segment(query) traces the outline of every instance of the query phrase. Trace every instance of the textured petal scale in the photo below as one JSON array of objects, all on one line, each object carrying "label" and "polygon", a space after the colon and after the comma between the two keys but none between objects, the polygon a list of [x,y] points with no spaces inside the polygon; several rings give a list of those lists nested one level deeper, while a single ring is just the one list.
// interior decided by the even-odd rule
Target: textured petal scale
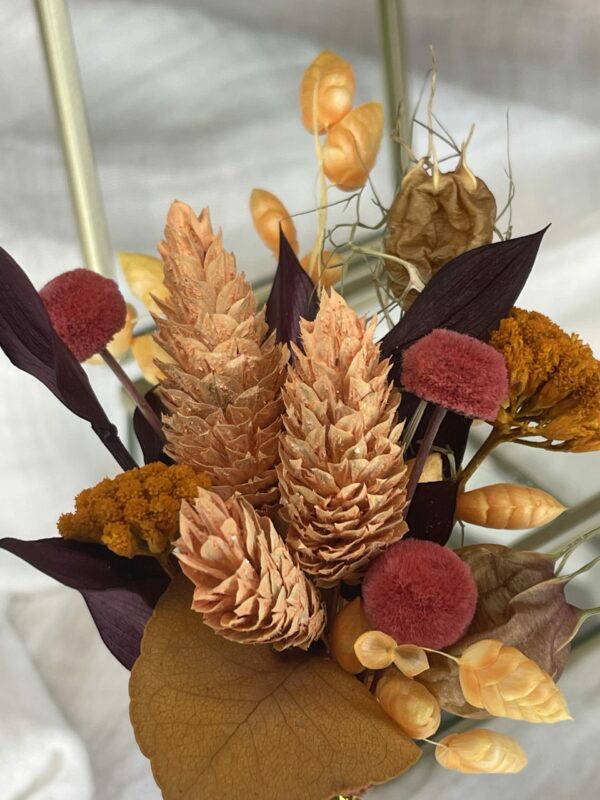
[{"label": "textured petal scale", "polygon": [[198,218],[185,203],[174,202],[169,210],[164,240],[158,247],[164,262],[164,278],[167,295],[156,302],[162,316],[156,318],[158,329],[157,342],[172,360],[172,364],[160,364],[166,378],[161,386],[162,396],[170,412],[163,420],[167,443],[166,452],[176,461],[194,466],[210,475],[214,490],[226,499],[237,489],[258,509],[274,508],[278,501],[276,468],[278,457],[277,439],[281,426],[282,403],[281,391],[289,353],[268,332],[263,313],[256,313],[256,303],[250,284],[237,272],[234,256],[223,249],[221,234],[213,232],[208,210],[204,210]]},{"label": "textured petal scale", "polygon": [[323,633],[326,616],[316,589],[293,562],[289,551],[268,517],[258,515],[247,501],[238,494],[224,501],[214,493],[200,489],[194,504],[183,502],[180,523],[181,538],[177,543],[179,550],[177,554],[183,571],[195,586],[192,609],[203,614],[205,623],[225,638],[247,644],[271,644],[280,650],[290,647],[306,648]]},{"label": "textured petal scale", "polygon": [[356,582],[376,555],[404,535],[407,529],[402,513],[406,500],[406,467],[400,442],[402,427],[395,418],[400,396],[388,380],[388,362],[379,360],[379,348],[373,341],[375,323],[366,325],[333,289],[330,296],[322,295],[320,310],[314,322],[301,321],[303,352],[296,348],[294,366],[289,371],[283,394],[286,410],[280,444],[281,463],[278,468],[283,515],[290,525],[286,542],[304,571],[313,576],[318,585],[328,587],[341,580]]}]

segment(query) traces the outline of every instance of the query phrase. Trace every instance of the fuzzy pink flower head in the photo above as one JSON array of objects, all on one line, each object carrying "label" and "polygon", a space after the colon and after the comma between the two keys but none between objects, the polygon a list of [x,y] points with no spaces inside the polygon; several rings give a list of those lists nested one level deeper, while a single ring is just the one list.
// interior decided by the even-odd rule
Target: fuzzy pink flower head
[{"label": "fuzzy pink flower head", "polygon": [[403,357],[401,380],[403,387],[421,398],[466,416],[494,421],[502,403],[508,395],[508,374],[505,360],[502,354],[488,344],[467,335],[444,329],[435,329],[406,350]]},{"label": "fuzzy pink flower head", "polygon": [[40,291],[40,296],[48,312],[54,329],[80,362],[84,361],[104,348],[125,323],[127,310],[125,301],[117,285],[114,281],[86,269],[79,268],[59,275],[50,281]]},{"label": "fuzzy pink flower head", "polygon": [[363,608],[369,624],[393,637],[398,644],[412,644],[437,649],[451,645],[464,635],[473,617],[477,601],[477,587],[469,567],[451,550],[433,542],[414,539],[405,539],[398,542],[373,561],[367,572],[362,585]]}]

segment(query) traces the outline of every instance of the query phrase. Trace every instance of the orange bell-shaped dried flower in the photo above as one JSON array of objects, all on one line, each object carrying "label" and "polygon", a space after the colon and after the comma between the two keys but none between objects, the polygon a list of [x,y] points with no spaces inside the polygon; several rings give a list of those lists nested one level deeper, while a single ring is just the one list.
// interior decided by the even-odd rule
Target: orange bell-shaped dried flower
[{"label": "orange bell-shaped dried flower", "polygon": [[348,113],[351,109],[355,88],[355,78],[351,64],[330,50],[324,50],[314,60],[305,71],[300,86],[300,108],[304,126],[312,133],[322,133]]},{"label": "orange bell-shaped dried flower", "polygon": [[493,773],[503,774],[520,772],[527,764],[527,756],[518,743],[510,737],[487,729],[475,729],[464,733],[448,735],[438,742],[435,753],[436,759],[441,766],[466,774]]},{"label": "orange bell-shaped dried flower", "polygon": [[405,676],[396,670],[388,670],[378,682],[376,688],[376,696],[383,709],[410,738],[420,739],[427,738],[435,734],[440,724],[441,714],[439,704],[433,695],[421,684]]},{"label": "orange bell-shaped dried flower", "polygon": [[323,169],[328,179],[341,190],[350,191],[361,188],[365,183],[375,163],[381,142],[384,119],[383,107],[381,103],[373,101],[361,105],[355,108],[329,130],[323,149]]},{"label": "orange bell-shaped dried flower", "polygon": [[254,188],[250,197],[250,210],[255,228],[263,242],[273,253],[276,258],[279,252],[280,238],[280,227],[294,252],[298,253],[298,243],[295,225],[283,203],[272,193],[264,189]]},{"label": "orange bell-shaped dried flower", "polygon": [[302,258],[300,263],[304,269],[309,275],[316,287],[320,282],[321,288],[329,288],[338,282],[342,276],[345,262],[342,256],[338,253],[327,250],[323,250],[319,252],[310,251]]},{"label": "orange bell-shaped dried flower", "polygon": [[535,663],[514,647],[508,647],[496,640],[484,639],[468,647],[461,656],[459,662],[459,675],[461,687],[466,700],[474,706],[484,709],[493,715],[536,723],[552,723],[571,719],[564,697],[552,678]]}]

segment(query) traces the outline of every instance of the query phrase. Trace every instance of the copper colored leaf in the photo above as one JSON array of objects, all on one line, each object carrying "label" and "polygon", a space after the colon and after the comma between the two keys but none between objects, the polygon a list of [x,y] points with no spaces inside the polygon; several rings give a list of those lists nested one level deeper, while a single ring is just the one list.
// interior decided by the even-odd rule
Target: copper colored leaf
[{"label": "copper colored leaf", "polygon": [[25,273],[6,251],[0,248],[0,346],[14,365],[39,380],[73,413],[89,422],[93,430],[124,470],[137,466],[119,438],[115,426],[110,422],[98,400],[80,363],[55,332],[42,300]]},{"label": "copper colored leaf", "polygon": [[276,330],[276,341],[287,343],[292,342],[299,343],[300,331],[300,317],[311,321],[315,318],[318,308],[318,299],[312,280],[302,266],[282,231],[280,239],[279,261],[272,287],[266,306],[266,320],[270,331]]},{"label": "copper colored leaf", "polygon": [[145,557],[130,559],[120,557],[99,545],[65,540],[58,537],[53,537],[34,541],[26,541],[9,538],[0,539],[0,547],[24,560],[32,566],[66,586],[76,589],[81,593],[102,638],[107,647],[124,666],[130,669],[138,656],[145,626],[157,601],[169,582],[167,575],[154,559]]},{"label": "copper colored leaf", "polygon": [[166,800],[237,800],[250,797],[254,800],[326,800],[357,787],[384,782],[404,772],[418,760],[421,751],[388,719],[363,684],[320,655],[281,656],[267,647],[234,644],[215,635],[190,608],[192,589],[186,580],[176,579],[162,598],[146,630],[141,655],[134,668],[130,682],[131,718],[141,750],[150,758],[155,778]]}]

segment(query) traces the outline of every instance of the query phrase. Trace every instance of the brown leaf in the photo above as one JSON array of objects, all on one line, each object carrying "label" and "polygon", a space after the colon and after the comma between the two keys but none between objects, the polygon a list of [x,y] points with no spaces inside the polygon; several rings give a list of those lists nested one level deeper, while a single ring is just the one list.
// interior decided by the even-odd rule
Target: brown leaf
[{"label": "brown leaf", "polygon": [[389,720],[364,686],[329,660],[316,655],[284,657],[263,646],[248,646],[231,643],[213,634],[189,608],[192,588],[184,578],[177,578],[166,591],[146,629],[141,655],[133,670],[130,684],[131,717],[141,750],[152,760],[153,772],[166,800],[238,800],[243,797],[259,800],[326,800],[357,787],[385,782],[405,771],[420,758],[420,750]]}]

